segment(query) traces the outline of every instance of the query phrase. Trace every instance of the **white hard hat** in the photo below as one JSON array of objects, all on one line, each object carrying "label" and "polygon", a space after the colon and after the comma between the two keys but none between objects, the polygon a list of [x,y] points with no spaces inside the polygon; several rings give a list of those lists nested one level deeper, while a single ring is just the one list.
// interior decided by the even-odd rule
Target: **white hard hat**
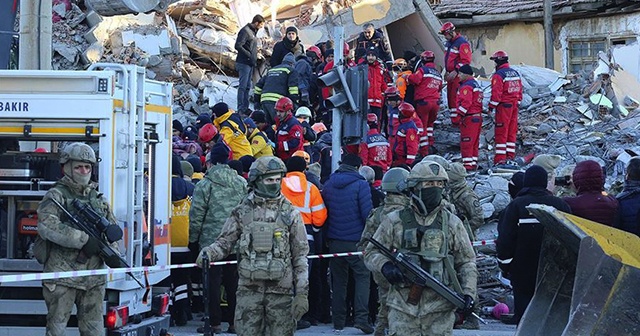
[{"label": "white hard hat", "polygon": [[312,116],[311,112],[309,108],[305,106],[302,106],[298,108],[295,115],[297,117],[304,117],[311,118]]}]

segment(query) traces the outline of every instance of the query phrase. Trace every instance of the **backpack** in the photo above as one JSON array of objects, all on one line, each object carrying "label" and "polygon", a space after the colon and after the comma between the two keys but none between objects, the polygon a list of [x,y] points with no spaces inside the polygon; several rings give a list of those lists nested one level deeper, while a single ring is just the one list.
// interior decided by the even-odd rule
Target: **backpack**
[{"label": "backpack", "polygon": [[192,196],[185,197],[187,198],[172,202],[172,215],[170,227],[171,237],[171,247],[187,247],[189,242],[189,211],[191,206]]}]

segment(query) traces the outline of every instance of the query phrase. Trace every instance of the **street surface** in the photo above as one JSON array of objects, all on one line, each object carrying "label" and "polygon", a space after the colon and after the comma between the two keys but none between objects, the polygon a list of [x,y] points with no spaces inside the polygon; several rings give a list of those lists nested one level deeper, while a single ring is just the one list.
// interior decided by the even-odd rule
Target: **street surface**
[{"label": "street surface", "polygon": [[[454,330],[453,335],[456,336],[511,336],[515,335],[516,326],[510,325],[506,325],[498,321],[490,319],[485,320],[489,323],[486,325],[481,325],[481,330]],[[198,322],[194,317],[194,320],[188,322],[187,326],[179,327],[174,327],[170,328],[170,333],[174,336],[192,336],[203,335],[196,332],[196,327],[203,325],[199,318],[197,318]],[[321,325],[297,331],[295,335],[313,336],[326,335],[334,335],[332,325],[328,324],[321,324]],[[346,327],[340,335],[364,335],[359,329]],[[226,330],[228,326],[226,322],[222,324],[222,329]],[[234,334],[221,333],[216,335],[236,335]],[[201,314],[196,315],[200,318]]]}]

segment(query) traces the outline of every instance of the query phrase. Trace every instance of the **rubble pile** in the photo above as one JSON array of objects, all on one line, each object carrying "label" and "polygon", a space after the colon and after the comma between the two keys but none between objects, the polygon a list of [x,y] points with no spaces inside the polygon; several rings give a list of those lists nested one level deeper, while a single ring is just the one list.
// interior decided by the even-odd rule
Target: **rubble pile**
[{"label": "rubble pile", "polygon": [[82,53],[89,48],[91,39],[87,39],[91,33],[91,27],[86,19],[87,15],[75,4],[67,0],[56,0],[53,2],[52,51],[52,69],[57,70],[77,70],[82,69],[91,61]]}]

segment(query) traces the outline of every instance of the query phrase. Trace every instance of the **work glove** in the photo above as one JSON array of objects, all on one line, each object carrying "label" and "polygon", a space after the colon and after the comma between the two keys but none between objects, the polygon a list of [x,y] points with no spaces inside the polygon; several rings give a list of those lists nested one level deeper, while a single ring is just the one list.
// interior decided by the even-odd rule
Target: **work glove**
[{"label": "work glove", "polygon": [[464,299],[465,305],[463,309],[462,308],[462,312],[465,318],[469,316],[473,312],[474,306],[475,303],[473,298],[469,295],[464,295]]},{"label": "work glove", "polygon": [[106,265],[110,267],[111,268],[119,268],[124,267],[126,266],[122,264],[122,259],[117,255],[110,255],[112,256],[104,257],[103,259]]},{"label": "work glove", "polygon": [[196,260],[196,263],[198,267],[204,267],[203,262],[203,258],[205,254],[205,252],[208,257],[210,263],[211,262],[217,260],[217,255],[214,250],[207,246],[201,250]]},{"label": "work glove", "polygon": [[390,261],[387,261],[383,266],[381,270],[382,275],[386,278],[388,282],[392,285],[398,284],[403,282],[404,278],[402,273],[400,269],[395,264]]},{"label": "work glove", "polygon": [[308,297],[309,296],[305,295],[298,294],[294,296],[293,301],[293,314],[295,321],[299,321],[302,317],[308,310]]},{"label": "work glove", "polygon": [[89,238],[81,250],[87,258],[96,255],[100,252],[100,240],[94,237],[90,236]]}]

